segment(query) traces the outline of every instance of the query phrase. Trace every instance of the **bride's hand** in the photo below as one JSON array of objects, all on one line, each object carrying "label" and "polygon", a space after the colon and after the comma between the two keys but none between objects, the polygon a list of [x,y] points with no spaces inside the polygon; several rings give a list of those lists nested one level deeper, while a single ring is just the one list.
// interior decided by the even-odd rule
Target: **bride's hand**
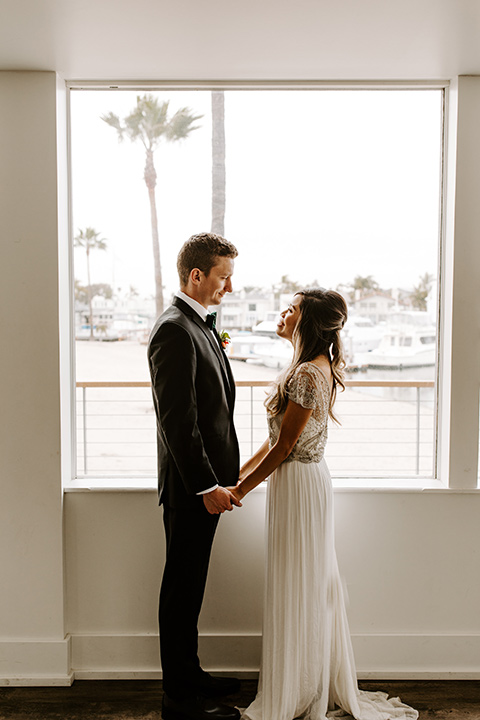
[{"label": "bride's hand", "polygon": [[225,488],[240,502],[241,501],[243,497],[243,493],[241,493],[237,482],[237,486],[230,486]]}]

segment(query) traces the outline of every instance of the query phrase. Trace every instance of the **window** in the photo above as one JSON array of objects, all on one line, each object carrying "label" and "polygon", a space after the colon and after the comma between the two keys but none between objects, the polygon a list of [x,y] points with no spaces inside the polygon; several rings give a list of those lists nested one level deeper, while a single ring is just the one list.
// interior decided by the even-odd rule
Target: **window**
[{"label": "window", "polygon": [[[177,286],[175,259],[180,246],[192,233],[212,228],[212,194],[222,195],[212,183],[212,163],[226,169],[226,200],[214,222],[239,249],[234,278],[235,294],[222,305],[219,322],[232,336],[230,351],[234,374],[239,381],[270,381],[289,358],[288,350],[275,337],[275,317],[297,288],[316,284],[337,289],[348,299],[350,317],[344,332],[349,388],[339,397],[338,412],[343,426],[332,427],[326,456],[334,477],[433,477],[435,470],[438,261],[443,107],[443,89],[288,89],[211,91],[202,89],[105,90],[71,89],[71,122],[77,409],[77,476],[155,476],[155,432],[145,352],[149,331],[162,304],[167,305]],[[152,156],[156,172],[145,175],[145,147],[129,139],[124,119],[141,103],[145,113],[163,107],[169,123],[183,107],[187,122],[187,137],[177,140],[172,124],[168,142],[160,138]],[[238,388],[237,425],[244,456],[264,439],[263,388]],[[152,193],[156,200],[162,281],[155,283],[151,217]],[[225,130],[225,148],[212,140],[219,128]]]}]

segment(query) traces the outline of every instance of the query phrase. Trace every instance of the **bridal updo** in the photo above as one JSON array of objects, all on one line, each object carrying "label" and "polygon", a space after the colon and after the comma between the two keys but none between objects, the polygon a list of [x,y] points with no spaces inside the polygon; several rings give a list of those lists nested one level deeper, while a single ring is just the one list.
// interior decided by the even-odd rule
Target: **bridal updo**
[{"label": "bridal updo", "polygon": [[320,355],[324,355],[329,360],[332,373],[333,385],[330,401],[329,414],[332,419],[336,420],[333,410],[338,386],[345,390],[344,378],[345,358],[340,333],[347,319],[348,313],[346,304],[344,299],[338,292],[321,288],[313,288],[294,293],[303,297],[299,306],[300,316],[293,333],[292,340],[294,351],[293,359],[290,365],[280,376],[272,393],[265,402],[266,409],[273,415],[277,415],[285,411],[288,401],[288,384],[298,366],[305,362],[310,362]]}]

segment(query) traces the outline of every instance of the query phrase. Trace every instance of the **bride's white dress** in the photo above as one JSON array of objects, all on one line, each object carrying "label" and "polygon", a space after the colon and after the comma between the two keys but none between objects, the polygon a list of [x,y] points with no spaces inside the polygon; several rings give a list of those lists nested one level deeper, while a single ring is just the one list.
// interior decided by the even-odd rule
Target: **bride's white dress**
[{"label": "bride's white dress", "polygon": [[[243,718],[250,720],[322,720],[339,717],[360,720],[417,720],[418,712],[381,692],[366,692],[358,690],[354,659],[334,543],[333,499],[330,473],[323,457],[327,436],[327,427],[330,387],[323,373],[314,363],[303,363],[296,371],[289,385],[289,398],[304,407],[313,409],[312,415],[287,461],[281,464],[269,480],[267,494],[267,548],[262,660],[258,693],[253,703],[244,711]],[[282,417],[268,417],[271,445],[277,440]]]}]

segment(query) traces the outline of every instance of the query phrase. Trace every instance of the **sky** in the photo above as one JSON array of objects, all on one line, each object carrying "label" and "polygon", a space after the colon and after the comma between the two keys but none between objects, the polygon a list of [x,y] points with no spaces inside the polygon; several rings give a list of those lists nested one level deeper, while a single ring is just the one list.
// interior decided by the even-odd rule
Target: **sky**
[{"label": "sky", "polygon": [[[257,91],[239,90],[225,92],[226,174],[226,204],[225,235],[240,251],[235,263],[234,290],[246,286],[272,287],[284,275],[304,285],[318,284],[332,288],[351,282],[356,275],[372,275],[381,287],[411,289],[426,272],[437,278],[439,231],[442,96],[440,90],[357,90]],[[119,143],[116,131],[100,119],[111,110],[123,118],[135,107],[138,91],[71,91],[73,234],[90,225],[107,241],[107,250],[91,254],[92,283],[108,283],[125,294],[132,285],[143,297],[154,293],[153,262],[149,202],[143,175],[145,156],[142,144]],[[160,100],[169,100],[172,113],[184,106],[203,116],[197,123],[200,127],[182,142],[161,145],[156,152],[157,202],[162,267],[167,294],[177,289],[176,256],[183,242],[194,233],[211,230],[211,98],[209,90],[155,92]],[[85,254],[77,249],[74,254],[75,277],[86,284]]]}]

